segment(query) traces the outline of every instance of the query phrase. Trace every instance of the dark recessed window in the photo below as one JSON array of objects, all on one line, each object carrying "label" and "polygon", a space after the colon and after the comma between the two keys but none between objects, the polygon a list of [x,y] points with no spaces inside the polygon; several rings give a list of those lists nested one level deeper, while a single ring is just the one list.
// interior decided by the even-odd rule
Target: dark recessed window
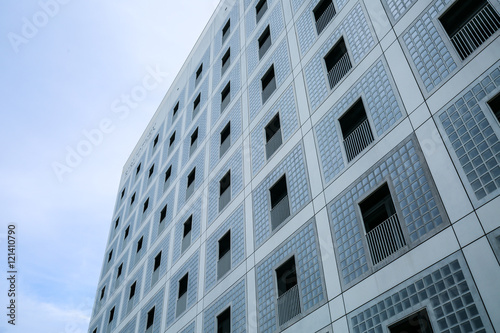
[{"label": "dark recessed window", "polygon": [[148,178],[151,178],[152,174],[153,176],[154,170],[154,163],[149,170]]},{"label": "dark recessed window", "polygon": [[172,166],[169,166],[169,167],[165,173],[165,180],[163,181],[167,182],[170,179],[171,175]]},{"label": "dark recessed window", "polygon": [[187,178],[187,184],[186,195],[186,199],[190,197],[194,190],[194,184],[195,180],[196,168],[193,168],[193,169],[189,174]]},{"label": "dark recessed window", "polygon": [[231,233],[229,229],[228,232],[221,237],[218,242],[218,251],[217,274],[217,278],[219,279],[225,275],[231,268]]},{"label": "dark recessed window", "polygon": [[143,213],[148,209],[149,205],[149,198],[147,198],[143,205]]},{"label": "dark recessed window", "polygon": [[339,120],[340,125],[342,132],[344,146],[348,161],[350,161],[368,146],[374,139],[362,100],[363,99],[358,99],[350,108]]},{"label": "dark recessed window", "polygon": [[203,69],[203,64],[201,64],[196,72],[196,82],[198,82],[198,80],[200,77],[202,73]]},{"label": "dark recessed window", "polygon": [[500,28],[500,17],[494,7],[486,0],[457,0],[439,19],[461,59],[465,59],[481,45]]},{"label": "dark recessed window", "polygon": [[134,193],[131,198],[130,205],[132,205],[134,203],[135,199],[136,193]]},{"label": "dark recessed window", "polygon": [[259,54],[259,58],[260,60],[269,48],[271,44],[270,26],[268,25],[261,35],[258,39]]},{"label": "dark recessed window", "polygon": [[153,148],[155,148],[158,142],[159,138],[159,134],[158,133],[153,142]]},{"label": "dark recessed window", "polygon": [[221,157],[229,148],[231,143],[230,135],[231,133],[231,129],[230,122],[228,122],[228,123],[223,129],[220,134],[220,152],[219,156]]},{"label": "dark recessed window", "polygon": [[165,205],[161,211],[160,214],[160,223],[165,219],[167,211],[167,204],[165,204]]},{"label": "dark recessed window", "polygon": [[408,333],[433,333],[432,326],[427,313],[425,308],[421,310],[388,327],[390,333],[399,333],[403,332]]},{"label": "dark recessed window", "polygon": [[183,227],[183,235],[181,247],[181,252],[183,252],[188,248],[191,243],[191,239],[192,221],[192,215],[184,222]]},{"label": "dark recessed window", "polygon": [[230,33],[230,19],[228,19],[228,20],[222,29],[222,43],[224,43],[227,38],[227,37]]},{"label": "dark recessed window", "polygon": [[282,325],[297,315],[301,312],[296,270],[295,261],[294,257],[292,257],[276,269],[278,297],[278,306],[279,324]]},{"label": "dark recessed window", "polygon": [[196,146],[197,141],[198,137],[198,128],[196,128],[192,134],[191,137],[190,145],[192,146]]},{"label": "dark recessed window", "polygon": [[288,199],[287,193],[286,176],[284,175],[270,188],[271,214],[271,222],[273,230],[283,222],[290,214],[289,204]]},{"label": "dark recessed window", "polygon": [[147,316],[146,330],[150,328],[153,324],[154,323],[155,307],[153,307],[148,311]]},{"label": "dark recessed window", "polygon": [[105,294],[105,290],[106,286],[105,286],[101,289],[100,300],[102,300],[103,299]]},{"label": "dark recessed window", "polygon": [[109,314],[109,318],[108,323],[111,323],[113,320],[114,319],[115,307],[114,307],[110,310]]},{"label": "dark recessed window", "polygon": [[274,64],[266,71],[266,72],[262,78],[261,80],[262,90],[262,103],[264,104],[273,92],[275,91],[276,87],[275,77]]},{"label": "dark recessed window", "polygon": [[278,112],[265,127],[266,147],[266,158],[269,159],[274,153],[282,144],[282,138],[280,126],[280,118]]},{"label": "dark recessed window", "polygon": [[332,19],[336,13],[332,0],[321,0],[316,6],[313,10],[316,26],[317,33],[320,34]]},{"label": "dark recessed window", "polygon": [[118,227],[120,218],[118,217],[115,222],[114,230],[115,229]]},{"label": "dark recessed window", "polygon": [[108,262],[110,262],[112,258],[113,252],[113,250],[111,250],[108,255]]},{"label": "dark recessed window", "polygon": [[230,64],[230,49],[229,47],[223,56],[221,62],[222,60],[221,72],[221,76],[229,66]]},{"label": "dark recessed window", "polygon": [[122,200],[125,194],[125,188],[124,188],[121,193],[121,198]]},{"label": "dark recessed window", "polygon": [[330,87],[332,90],[337,84],[349,71],[352,67],[347,50],[343,37],[330,49],[330,50],[324,58],[325,63],[328,74],[328,78]]},{"label": "dark recessed window", "polygon": [[129,300],[133,298],[135,296],[136,286],[136,282],[134,282],[131,286],[129,292]]},{"label": "dark recessed window", "polygon": [[153,271],[155,271],[160,267],[161,263],[161,258],[162,252],[160,252],[155,256],[154,261],[154,267]]},{"label": "dark recessed window", "polygon": [[231,325],[230,316],[231,318],[230,308],[227,308],[227,309],[217,316],[217,333],[230,333],[231,331]]},{"label": "dark recessed window", "polygon": [[200,92],[194,101],[193,104],[193,116],[195,113],[194,111],[196,111],[200,103],[201,99],[201,94]]},{"label": "dark recessed window", "polygon": [[140,162],[136,169],[136,176],[140,171],[141,167],[141,163]]},{"label": "dark recessed window", "polygon": [[173,109],[172,117],[174,118],[178,111],[179,107],[179,102],[177,102]]},{"label": "dark recessed window", "polygon": [[169,142],[169,146],[172,146],[175,141],[175,136],[176,132],[174,131],[170,138]]},{"label": "dark recessed window", "polygon": [[96,327],[93,331],[93,333],[97,333],[97,329]]},{"label": "dark recessed window", "polygon": [[116,277],[117,279],[121,276],[123,268],[123,263],[121,263],[118,268],[117,271],[117,277]]},{"label": "dark recessed window", "polygon": [[125,240],[128,236],[130,231],[130,226],[127,226],[127,227],[124,232],[124,238]]},{"label": "dark recessed window", "polygon": [[187,293],[188,287],[188,273],[186,273],[179,281],[179,285],[178,298],[181,298],[183,295]]},{"label": "dark recessed window", "polygon": [[377,189],[359,204],[365,229],[367,241],[373,264],[377,264],[390,255],[406,245],[402,230],[397,216],[396,211],[388,185],[385,183]]},{"label": "dark recessed window", "polygon": [[221,93],[221,111],[223,111],[227,106],[230,102],[230,81],[229,81],[224,88]]},{"label": "dark recessed window", "polygon": [[142,250],[143,241],[143,237],[141,237],[137,243],[136,252],[136,253],[140,252],[141,248]]},{"label": "dark recessed window", "polygon": [[267,1],[265,0],[260,0],[257,4],[255,8],[256,10],[256,22],[259,22],[262,17],[265,13],[268,7],[267,5]]},{"label": "dark recessed window", "polygon": [[494,97],[494,98],[487,102],[493,112],[496,118],[499,122],[500,124],[500,94],[499,94]]}]

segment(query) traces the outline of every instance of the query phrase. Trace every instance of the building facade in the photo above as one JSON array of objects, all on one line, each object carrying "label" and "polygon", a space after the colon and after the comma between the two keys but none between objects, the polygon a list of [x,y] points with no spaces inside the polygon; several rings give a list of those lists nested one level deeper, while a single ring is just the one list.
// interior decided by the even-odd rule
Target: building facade
[{"label": "building facade", "polygon": [[500,1],[490,0],[222,0],[124,167],[88,333],[239,332],[500,332]]}]

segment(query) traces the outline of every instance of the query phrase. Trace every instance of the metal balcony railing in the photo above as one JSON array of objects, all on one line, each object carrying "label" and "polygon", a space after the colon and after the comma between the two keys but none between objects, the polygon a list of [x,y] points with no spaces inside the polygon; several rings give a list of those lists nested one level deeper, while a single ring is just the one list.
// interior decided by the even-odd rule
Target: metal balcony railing
[{"label": "metal balcony railing", "polygon": [[298,285],[295,285],[280,296],[277,301],[278,305],[278,309],[279,325],[282,325],[301,313],[299,293]]},{"label": "metal balcony railing", "polygon": [[271,220],[272,228],[273,230],[283,222],[286,218],[290,216],[290,213],[288,197],[287,194],[278,204],[271,209]]},{"label": "metal balcony railing", "polygon": [[219,212],[230,202],[231,198],[231,188],[230,186],[220,195],[219,200]]},{"label": "metal balcony railing", "polygon": [[193,183],[187,187],[186,190],[186,200],[191,196],[194,191],[194,183]]},{"label": "metal balcony railing", "polygon": [[262,93],[262,103],[264,104],[274,91],[275,91],[276,87],[276,82],[274,76],[272,79],[263,90]]},{"label": "metal balcony railing", "polygon": [[352,65],[350,61],[348,53],[345,53],[338,61],[329,71],[328,74],[328,78],[331,90],[346,74],[347,74],[352,67]]},{"label": "metal balcony railing", "polygon": [[158,281],[159,277],[159,273],[160,269],[159,268],[155,270],[154,269],[152,276],[151,282],[151,286],[155,286],[153,285]]},{"label": "metal balcony railing", "polygon": [[335,8],[333,4],[333,2],[331,2],[327,8],[323,13],[318,19],[316,22],[316,25],[317,33],[320,34],[336,14]]},{"label": "metal balcony railing", "polygon": [[269,36],[264,43],[260,46],[259,51],[259,60],[262,59],[262,58],[271,45],[271,37]]},{"label": "metal balcony railing", "polygon": [[182,253],[190,246],[191,242],[191,231],[184,237],[183,237],[182,241],[181,252]]},{"label": "metal balcony railing", "polygon": [[219,157],[222,157],[224,154],[229,148],[231,143],[230,136],[228,136],[221,144],[220,148],[220,152]]},{"label": "metal balcony railing", "polygon": [[374,141],[373,135],[367,118],[359,126],[344,139],[344,146],[346,151],[347,159],[349,162],[355,157],[372,142]]},{"label": "metal balcony railing", "polygon": [[231,58],[227,59],[225,63],[222,65],[221,70],[221,76],[223,76],[223,75],[228,67],[229,67],[231,62],[230,59]]},{"label": "metal balcony railing", "polygon": [[221,111],[222,113],[229,104],[231,100],[231,97],[229,93],[221,102]]},{"label": "metal balcony railing", "polygon": [[386,220],[366,234],[368,244],[371,255],[372,261],[374,265],[380,262],[387,257],[406,245],[406,243],[398,219],[397,214],[394,214]]},{"label": "metal balcony railing", "polygon": [[452,36],[450,36],[451,41],[462,59],[466,58],[500,28],[500,18],[494,7],[493,7],[487,2],[485,6],[475,15],[457,32]]},{"label": "metal balcony railing", "polygon": [[278,129],[278,130],[271,138],[266,144],[266,158],[269,159],[273,154],[280,146],[282,143],[281,129]]},{"label": "metal balcony railing", "polygon": [[196,151],[197,147],[198,140],[196,140],[191,144],[190,149],[190,156],[189,154],[190,158],[194,153]]},{"label": "metal balcony railing", "polygon": [[219,279],[231,269],[231,251],[228,251],[221,257],[217,263],[217,279]]},{"label": "metal balcony railing", "polygon": [[179,299],[178,297],[176,308],[176,318],[186,310],[187,298],[187,293],[186,291]]}]

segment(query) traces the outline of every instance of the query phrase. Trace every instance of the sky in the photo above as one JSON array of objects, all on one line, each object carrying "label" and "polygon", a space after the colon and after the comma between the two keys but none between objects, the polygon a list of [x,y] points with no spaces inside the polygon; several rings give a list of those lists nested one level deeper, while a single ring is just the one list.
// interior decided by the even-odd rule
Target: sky
[{"label": "sky", "polygon": [[[110,1],[82,0],[4,0],[0,5],[0,150],[0,254],[1,273],[7,275],[6,237],[8,225],[16,225],[16,326],[7,323],[6,310],[0,311],[0,332],[74,333],[87,332],[122,169],[129,156],[216,7],[219,0],[145,1],[131,0]],[[123,115],[114,112],[125,96],[135,92],[144,93]],[[0,278],[0,308],[4,309],[8,303],[6,278]]]}]

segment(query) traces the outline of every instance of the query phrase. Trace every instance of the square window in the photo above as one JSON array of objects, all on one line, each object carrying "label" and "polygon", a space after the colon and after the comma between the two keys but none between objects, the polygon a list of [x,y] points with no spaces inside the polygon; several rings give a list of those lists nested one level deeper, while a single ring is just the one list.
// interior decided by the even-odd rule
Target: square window
[{"label": "square window", "polygon": [[222,61],[221,72],[221,77],[225,72],[226,70],[229,66],[231,62],[230,59],[230,49],[229,47],[223,56],[221,60]]},{"label": "square window", "polygon": [[228,36],[229,36],[230,32],[230,19],[228,19],[228,20],[222,29],[222,45],[226,41]]},{"label": "square window", "polygon": [[439,19],[450,39],[462,60],[466,58],[481,45],[500,28],[500,17],[494,7],[486,0],[457,0]]},{"label": "square window", "polygon": [[231,98],[230,91],[230,81],[229,81],[224,88],[221,93],[221,112],[224,111],[227,106],[230,102]]},{"label": "square window", "polygon": [[230,139],[231,129],[230,122],[228,122],[228,123],[223,129],[220,134],[220,152],[219,157],[222,157],[224,153],[228,150],[231,144],[231,137]]},{"label": "square window", "polygon": [[255,8],[256,10],[256,22],[258,23],[267,10],[268,6],[267,5],[267,1],[265,0],[260,0],[257,4]]},{"label": "square window", "polygon": [[269,24],[258,39],[259,56],[259,60],[262,58],[271,45],[271,40],[270,27]]},{"label": "square window", "polygon": [[275,91],[276,87],[275,75],[274,68],[274,63],[266,72],[262,78],[261,80],[262,90],[262,103],[264,104],[274,91]]},{"label": "square window", "polygon": [[316,6],[313,10],[316,26],[317,33],[320,34],[328,24],[332,20],[336,13],[336,11],[332,0],[321,0]]},{"label": "square window", "polygon": [[343,37],[341,37],[339,41],[333,46],[324,58],[325,63],[328,74],[328,80],[332,90],[344,76],[349,72],[352,67],[347,50]]},{"label": "square window", "polygon": [[289,202],[287,192],[286,175],[283,175],[269,190],[270,194],[271,212],[271,222],[273,231],[277,227],[290,216]]},{"label": "square window", "polygon": [[425,308],[417,312],[390,326],[389,327],[389,332],[392,333],[406,332],[409,333],[433,333],[432,326]]},{"label": "square window", "polygon": [[358,99],[350,109],[343,115],[339,119],[340,126],[342,131],[344,147],[346,152],[348,162],[353,159],[371,143],[374,139],[371,129],[362,100],[363,99]]},{"label": "square window", "polygon": [[230,333],[231,331],[230,308],[228,308],[225,310],[217,316],[217,333]]},{"label": "square window", "polygon": [[282,144],[282,138],[280,124],[280,117],[278,112],[265,127],[266,151],[266,158],[269,159],[274,153]]}]

